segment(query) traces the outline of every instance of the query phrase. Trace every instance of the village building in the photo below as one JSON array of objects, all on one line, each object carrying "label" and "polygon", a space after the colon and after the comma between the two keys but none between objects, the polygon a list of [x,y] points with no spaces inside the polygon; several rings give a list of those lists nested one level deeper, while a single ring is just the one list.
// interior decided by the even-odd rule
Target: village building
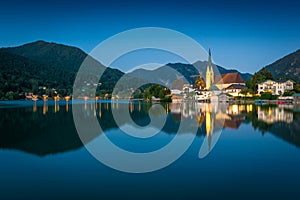
[{"label": "village building", "polygon": [[284,94],[285,91],[293,90],[294,89],[293,84],[294,86],[294,82],[291,80],[283,80],[275,81],[271,80],[267,80],[260,83],[258,83],[258,94],[262,93],[263,92],[269,92],[273,94],[271,95],[280,95]]},{"label": "village building", "polygon": [[242,85],[246,86],[245,82],[242,78],[238,72],[234,73],[231,73],[220,75],[216,77],[216,81],[215,86],[221,90],[225,90],[232,85]]},{"label": "village building", "polygon": [[[209,48],[208,59],[208,63],[206,68],[206,72],[205,81],[202,77],[202,72],[200,72],[199,77],[195,82],[195,85],[183,84],[181,90],[177,88],[173,88],[171,91],[172,95],[172,99],[178,102],[184,99],[193,99],[196,101],[204,102],[211,101],[211,102],[216,101],[229,102],[233,97],[242,96],[241,91],[246,88],[247,88],[245,83],[243,79],[239,73],[231,73],[215,76],[211,56],[211,52]],[[192,93],[194,98],[190,98]],[[193,76],[198,76],[197,74]]]},{"label": "village building", "polygon": [[224,89],[224,91],[225,93],[230,95],[234,97],[242,96],[241,93],[242,90],[247,88],[246,85],[242,84],[233,84],[228,87]]}]

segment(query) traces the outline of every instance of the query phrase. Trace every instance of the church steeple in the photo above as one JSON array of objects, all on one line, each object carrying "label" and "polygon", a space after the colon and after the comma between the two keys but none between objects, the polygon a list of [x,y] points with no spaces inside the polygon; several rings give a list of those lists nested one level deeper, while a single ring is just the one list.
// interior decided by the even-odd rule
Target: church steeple
[{"label": "church steeple", "polygon": [[212,65],[211,55],[211,51],[209,48],[208,59],[208,63],[206,73],[206,89],[210,90],[212,85],[214,82],[214,73]]},{"label": "church steeple", "polygon": [[211,51],[209,47],[208,63],[209,64],[207,65],[212,66],[211,55]]}]

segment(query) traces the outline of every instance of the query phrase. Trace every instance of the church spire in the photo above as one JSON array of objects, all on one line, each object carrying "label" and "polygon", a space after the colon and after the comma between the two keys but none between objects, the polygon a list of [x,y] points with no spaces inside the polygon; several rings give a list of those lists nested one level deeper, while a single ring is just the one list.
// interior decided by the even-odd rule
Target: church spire
[{"label": "church spire", "polygon": [[208,63],[206,73],[206,86],[208,87],[205,87],[209,90],[210,90],[212,85],[214,82],[214,73],[212,64],[211,55],[211,51],[209,48],[208,59]]},{"label": "church spire", "polygon": [[207,65],[212,66],[211,55],[211,51],[209,47],[208,63],[209,64]]}]

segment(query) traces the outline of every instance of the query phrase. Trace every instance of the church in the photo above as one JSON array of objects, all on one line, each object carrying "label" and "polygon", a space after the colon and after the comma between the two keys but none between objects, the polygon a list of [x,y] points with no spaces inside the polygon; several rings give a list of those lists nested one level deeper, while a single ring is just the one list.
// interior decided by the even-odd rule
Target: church
[{"label": "church", "polygon": [[211,58],[211,52],[209,48],[208,63],[206,70],[206,89],[209,90],[218,90],[227,91],[227,90],[236,88],[237,89],[246,87],[245,84],[244,80],[242,78],[239,73],[230,73],[219,75],[215,75]]},{"label": "church", "polygon": [[211,55],[211,51],[209,48],[208,57],[208,63],[206,69],[206,71],[205,82],[202,78],[201,72],[200,75],[199,79],[195,81],[196,86],[199,86],[198,82],[201,82],[198,80],[200,80],[205,83],[201,84],[206,87],[199,87],[200,90],[196,91],[195,92],[195,100],[201,101],[205,101],[212,98],[212,96],[217,96],[221,94],[221,93],[226,94],[228,94],[234,97],[236,96],[240,96],[240,93],[242,89],[246,88],[245,82],[242,78],[239,73],[234,73],[220,74],[216,75],[213,66]]}]

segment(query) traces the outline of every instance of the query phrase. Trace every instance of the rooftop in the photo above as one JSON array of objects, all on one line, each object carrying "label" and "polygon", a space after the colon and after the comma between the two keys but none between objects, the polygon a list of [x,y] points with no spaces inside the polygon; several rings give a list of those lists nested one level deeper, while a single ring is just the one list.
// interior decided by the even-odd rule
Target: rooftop
[{"label": "rooftop", "polygon": [[247,86],[240,84],[233,84],[228,87],[225,89],[242,89],[247,88]]},{"label": "rooftop", "polygon": [[230,73],[221,75],[222,77],[222,78],[221,80],[219,75],[219,77],[216,77],[216,83],[219,84],[225,84],[238,83],[243,84],[245,83],[241,76],[240,77],[239,73]]}]

